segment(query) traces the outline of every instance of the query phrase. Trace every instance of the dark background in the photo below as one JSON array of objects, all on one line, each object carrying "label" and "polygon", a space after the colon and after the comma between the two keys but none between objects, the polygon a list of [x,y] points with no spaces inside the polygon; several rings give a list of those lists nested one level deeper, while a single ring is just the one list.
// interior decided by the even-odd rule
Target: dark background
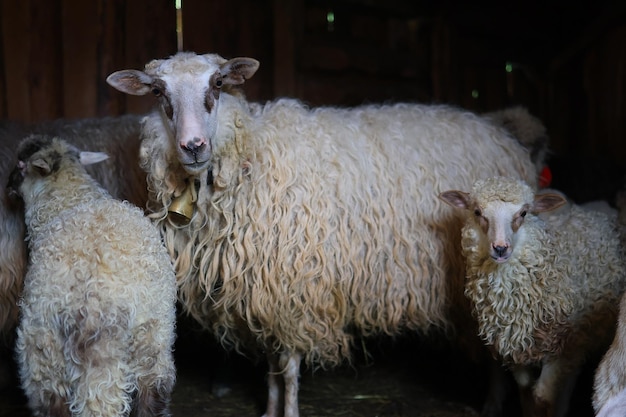
[{"label": "dark background", "polygon": [[[251,100],[266,100],[285,95],[297,97],[311,104],[350,105],[382,101],[412,101],[454,104],[477,112],[496,110],[512,105],[524,105],[544,122],[551,138],[553,183],[579,202],[602,198],[611,200],[616,190],[623,186],[626,161],[626,1],[615,0],[585,1],[345,0],[184,0],[182,6],[182,48],[200,53],[216,52],[225,57],[250,56],[261,61],[261,68],[245,88]],[[27,122],[61,118],[75,118],[147,112],[153,103],[149,98],[125,96],[105,84],[106,76],[117,69],[142,68],[149,59],[166,57],[178,51],[175,0],[0,0],[0,118]]]}]

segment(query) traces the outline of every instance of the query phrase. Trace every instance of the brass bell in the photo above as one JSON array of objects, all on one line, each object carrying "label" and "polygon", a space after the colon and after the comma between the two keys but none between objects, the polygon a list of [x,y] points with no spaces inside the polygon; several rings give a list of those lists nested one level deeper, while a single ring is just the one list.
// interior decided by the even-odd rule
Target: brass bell
[{"label": "brass bell", "polygon": [[168,209],[168,217],[178,224],[188,224],[193,216],[194,210],[194,204],[197,200],[197,192],[194,182],[188,184],[183,193],[173,199],[171,204]]}]

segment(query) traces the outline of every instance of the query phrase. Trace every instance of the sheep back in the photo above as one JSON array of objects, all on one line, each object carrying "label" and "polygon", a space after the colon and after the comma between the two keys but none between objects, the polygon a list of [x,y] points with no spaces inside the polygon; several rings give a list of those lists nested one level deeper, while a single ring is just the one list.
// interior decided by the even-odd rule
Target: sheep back
[{"label": "sheep back", "polygon": [[139,209],[125,202],[106,200],[93,204],[84,204],[66,212],[40,229],[30,240],[30,261],[20,304],[21,320],[17,330],[16,352],[19,359],[19,371],[25,393],[43,404],[45,393],[75,393],[69,399],[71,407],[82,407],[86,397],[85,387],[76,382],[99,378],[100,368],[111,366],[112,373],[100,380],[101,388],[120,384],[124,391],[132,393],[140,382],[155,372],[170,376],[162,381],[165,393],[172,390],[175,378],[175,371],[170,349],[174,342],[175,302],[176,296],[172,265],[161,244],[159,234]]},{"label": "sheep back", "polygon": [[[66,119],[30,124],[5,121],[0,122],[0,181],[6,186],[9,174],[15,165],[17,147],[20,140],[30,134],[47,134],[60,136],[78,147],[105,152],[111,157],[103,163],[86,167],[87,171],[95,178],[116,198],[127,200],[140,207],[144,207],[148,198],[145,173],[138,165],[140,123],[142,116],[136,115],[123,116],[72,120]],[[27,252],[24,240],[25,235],[22,203],[9,198],[3,191],[0,199],[0,336],[11,336],[18,317],[17,301],[21,291],[27,258]]]}]

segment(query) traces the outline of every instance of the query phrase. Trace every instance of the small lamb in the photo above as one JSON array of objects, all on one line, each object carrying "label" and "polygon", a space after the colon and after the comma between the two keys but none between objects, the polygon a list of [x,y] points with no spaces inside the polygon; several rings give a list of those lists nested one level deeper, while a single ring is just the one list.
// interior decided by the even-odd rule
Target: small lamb
[{"label": "small lamb", "polygon": [[169,416],[169,403],[175,380],[175,368],[172,351],[175,335],[176,286],[173,265],[157,230],[138,207],[112,198],[81,166],[99,161],[104,154],[81,152],[63,140],[42,135],[32,135],[21,142],[18,148],[18,162],[9,179],[9,192],[18,194],[24,201],[29,252],[29,261],[20,305],[21,315],[17,333],[16,351],[21,382],[34,416],[126,416],[134,407],[136,416]]},{"label": "small lamb", "polygon": [[573,203],[554,220],[541,218],[536,214],[551,211],[567,203],[561,194],[548,192],[536,193],[523,181],[502,177],[495,177],[475,182],[471,193],[453,190],[441,193],[439,197],[451,206],[466,210],[468,214],[462,233],[462,251],[466,261],[467,279],[464,293],[470,300],[479,325],[479,335],[495,354],[512,372],[519,386],[524,416],[562,416],[566,413],[578,371],[589,353],[607,347],[613,336],[620,297],[626,285],[626,269],[622,255],[616,223],[603,213],[584,209]]}]

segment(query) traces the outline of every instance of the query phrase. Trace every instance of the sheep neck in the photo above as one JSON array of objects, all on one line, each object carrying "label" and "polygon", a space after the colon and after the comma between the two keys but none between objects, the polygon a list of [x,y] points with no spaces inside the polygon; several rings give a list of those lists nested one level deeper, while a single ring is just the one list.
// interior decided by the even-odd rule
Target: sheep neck
[{"label": "sheep neck", "polygon": [[[479,334],[487,344],[493,346],[505,361],[509,361],[519,364],[530,364],[540,361],[546,354],[559,352],[563,347],[564,337],[555,337],[554,332],[560,333],[567,331],[567,317],[572,314],[573,287],[559,282],[565,274],[560,270],[561,265],[549,251],[542,249],[547,247],[548,234],[539,227],[532,227],[529,220],[526,226],[527,239],[522,246],[518,246],[516,255],[504,264],[496,264],[478,251],[472,251],[476,246],[479,232],[469,227],[464,229],[464,251],[468,255],[467,272],[468,280],[466,284],[465,293],[472,303],[479,326]],[[548,337],[547,330],[550,326],[552,337]],[[552,302],[557,299],[563,302]]]},{"label": "sheep neck", "polygon": [[101,186],[86,173],[82,167],[76,167],[62,170],[45,179],[36,196],[32,198],[25,197],[25,220],[31,237],[40,229],[64,213],[79,205],[96,200],[105,198],[107,194]]}]

